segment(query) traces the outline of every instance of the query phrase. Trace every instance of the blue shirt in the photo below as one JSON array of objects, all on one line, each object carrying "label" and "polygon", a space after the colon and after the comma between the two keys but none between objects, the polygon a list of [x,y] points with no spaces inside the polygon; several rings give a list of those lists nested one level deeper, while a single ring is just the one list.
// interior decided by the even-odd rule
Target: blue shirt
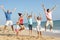
[{"label": "blue shirt", "polygon": [[5,12],[6,20],[11,20],[11,16],[12,12],[7,13],[9,12]]}]

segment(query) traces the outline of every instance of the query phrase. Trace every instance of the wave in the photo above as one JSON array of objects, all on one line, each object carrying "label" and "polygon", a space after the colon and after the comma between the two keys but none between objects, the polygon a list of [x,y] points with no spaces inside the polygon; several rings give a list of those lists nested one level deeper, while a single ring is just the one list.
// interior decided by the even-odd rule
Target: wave
[{"label": "wave", "polygon": [[[52,31],[49,30],[51,29],[46,29],[46,32],[58,33],[60,33],[60,30],[56,29],[58,30],[52,29]],[[45,28],[41,28],[41,31],[45,31]],[[0,27],[4,27],[4,25],[0,25]],[[36,31],[36,28],[34,28],[32,29]],[[29,29],[27,26],[26,29]]]},{"label": "wave", "polygon": [[[45,28],[41,28],[41,31],[50,32],[53,33],[60,33],[60,30],[51,29],[53,30],[51,32],[50,29],[46,29],[46,31],[45,30]],[[34,28],[32,29],[36,31],[36,28]],[[30,29],[28,27],[25,29]]]}]

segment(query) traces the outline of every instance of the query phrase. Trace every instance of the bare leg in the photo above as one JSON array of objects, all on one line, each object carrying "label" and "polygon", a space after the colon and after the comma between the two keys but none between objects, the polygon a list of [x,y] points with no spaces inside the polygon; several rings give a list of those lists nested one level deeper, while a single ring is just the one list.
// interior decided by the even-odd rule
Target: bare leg
[{"label": "bare leg", "polygon": [[22,24],[22,30],[26,29],[25,28],[24,24],[23,26]]},{"label": "bare leg", "polygon": [[16,36],[18,36],[18,34],[20,33],[16,32]]},{"label": "bare leg", "polygon": [[22,27],[18,30],[20,31],[25,29],[25,26],[23,25],[20,26]]},{"label": "bare leg", "polygon": [[45,32],[46,30],[46,25],[45,27]]},{"label": "bare leg", "polygon": [[38,31],[37,34],[38,34],[37,38],[42,37],[42,35],[41,31]]},{"label": "bare leg", "polygon": [[12,31],[14,31],[13,25],[11,25]]},{"label": "bare leg", "polygon": [[52,31],[52,26],[50,24],[50,31]]},{"label": "bare leg", "polygon": [[37,31],[37,35],[38,33],[37,38],[38,40],[39,36],[39,31]]},{"label": "bare leg", "polygon": [[40,30],[40,35],[42,38],[42,34]]},{"label": "bare leg", "polygon": [[5,32],[7,26],[5,24],[4,29]]},{"label": "bare leg", "polygon": [[37,32],[38,34],[38,39],[39,37],[39,31]]},{"label": "bare leg", "polygon": [[23,29],[21,28],[18,30],[21,31]]},{"label": "bare leg", "polygon": [[29,30],[29,34],[31,37],[32,33],[32,30]]}]

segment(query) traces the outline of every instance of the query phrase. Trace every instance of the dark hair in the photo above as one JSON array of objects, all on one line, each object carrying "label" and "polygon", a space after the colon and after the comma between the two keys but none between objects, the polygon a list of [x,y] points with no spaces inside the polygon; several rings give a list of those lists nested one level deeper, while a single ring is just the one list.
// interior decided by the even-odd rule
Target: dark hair
[{"label": "dark hair", "polygon": [[21,14],[23,13],[18,13],[19,16],[23,15]]},{"label": "dark hair", "polygon": [[49,12],[49,9],[47,9],[47,12]]},{"label": "dark hair", "polygon": [[39,20],[40,19],[38,15],[37,19]]}]

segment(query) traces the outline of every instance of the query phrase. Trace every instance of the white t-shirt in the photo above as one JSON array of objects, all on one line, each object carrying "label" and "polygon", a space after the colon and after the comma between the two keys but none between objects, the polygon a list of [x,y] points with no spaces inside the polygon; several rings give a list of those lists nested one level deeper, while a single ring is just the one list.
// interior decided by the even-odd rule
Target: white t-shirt
[{"label": "white t-shirt", "polygon": [[16,24],[15,29],[20,29],[19,25],[17,25]]},{"label": "white t-shirt", "polygon": [[37,20],[37,31],[41,31],[41,20]]},{"label": "white t-shirt", "polygon": [[41,25],[41,21],[39,20],[37,20],[37,25]]}]

